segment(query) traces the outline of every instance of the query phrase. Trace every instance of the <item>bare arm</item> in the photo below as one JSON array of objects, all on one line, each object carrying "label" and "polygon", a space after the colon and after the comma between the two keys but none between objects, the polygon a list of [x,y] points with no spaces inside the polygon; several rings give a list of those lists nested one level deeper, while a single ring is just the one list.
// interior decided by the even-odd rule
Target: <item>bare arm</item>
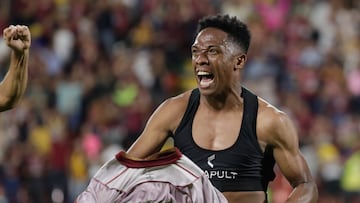
[{"label": "bare arm", "polygon": [[274,147],[274,158],[282,173],[287,179],[293,188],[292,192],[289,196],[286,202],[290,203],[290,202],[313,203],[317,202],[318,194],[317,188],[316,184],[311,175],[310,171],[306,162],[299,149],[298,136],[295,127],[287,115],[281,112],[277,111],[272,111],[270,117],[269,115],[271,126],[269,129],[270,134],[268,143]]},{"label": "bare arm", "polygon": [[162,147],[164,143],[167,139],[170,133],[173,133],[176,129],[182,118],[187,104],[187,100],[188,96],[182,95],[177,97],[169,99],[162,103],[151,116],[148,121],[146,125],[144,130],[139,137],[126,153],[130,156],[137,158],[145,158],[154,153],[158,152]]},{"label": "bare arm", "polygon": [[0,84],[0,111],[4,111],[13,108],[17,103],[24,93],[27,85],[28,75],[28,66],[29,50],[31,43],[31,37],[30,32],[27,26],[23,26],[17,25],[15,26],[11,25],[3,30],[3,37],[6,43],[12,50],[11,54],[9,70]]}]

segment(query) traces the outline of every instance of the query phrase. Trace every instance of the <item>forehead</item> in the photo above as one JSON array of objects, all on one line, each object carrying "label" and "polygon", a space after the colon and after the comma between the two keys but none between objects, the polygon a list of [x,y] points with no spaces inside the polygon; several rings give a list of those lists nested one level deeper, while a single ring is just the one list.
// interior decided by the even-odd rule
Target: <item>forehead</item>
[{"label": "forehead", "polygon": [[206,28],[199,32],[194,41],[193,46],[206,46],[223,45],[225,42],[227,38],[227,33],[219,29],[215,28]]}]

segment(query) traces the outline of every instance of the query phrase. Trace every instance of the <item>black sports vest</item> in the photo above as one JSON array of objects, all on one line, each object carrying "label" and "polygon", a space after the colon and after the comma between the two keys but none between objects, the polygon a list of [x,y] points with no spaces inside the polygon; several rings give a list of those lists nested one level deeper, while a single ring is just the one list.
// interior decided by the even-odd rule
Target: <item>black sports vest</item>
[{"label": "black sports vest", "polygon": [[173,136],[174,140],[174,144],[181,152],[187,156],[202,169],[204,170],[215,187],[221,192],[230,191],[266,191],[269,181],[273,180],[275,176],[273,169],[275,162],[270,148],[266,148],[263,154],[257,139],[256,130],[256,123],[258,107],[258,101],[257,96],[252,93],[245,88],[242,88],[242,96],[244,100],[244,109],[240,133],[235,143],[230,147],[226,149],[217,151],[207,150],[200,147],[194,142],[192,135],[192,128],[193,120],[199,105],[200,97],[199,89],[194,89],[191,94],[186,111],[178,128]]}]

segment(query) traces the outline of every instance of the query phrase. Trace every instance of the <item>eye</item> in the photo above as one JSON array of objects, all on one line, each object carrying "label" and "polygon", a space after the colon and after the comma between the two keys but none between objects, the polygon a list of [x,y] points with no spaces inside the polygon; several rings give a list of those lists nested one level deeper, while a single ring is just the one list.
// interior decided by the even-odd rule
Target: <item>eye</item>
[{"label": "eye", "polygon": [[211,55],[216,55],[220,52],[215,48],[211,48],[208,50],[208,54]]},{"label": "eye", "polygon": [[196,55],[195,56],[199,54],[199,50],[197,49],[192,49],[191,51],[192,55]]}]

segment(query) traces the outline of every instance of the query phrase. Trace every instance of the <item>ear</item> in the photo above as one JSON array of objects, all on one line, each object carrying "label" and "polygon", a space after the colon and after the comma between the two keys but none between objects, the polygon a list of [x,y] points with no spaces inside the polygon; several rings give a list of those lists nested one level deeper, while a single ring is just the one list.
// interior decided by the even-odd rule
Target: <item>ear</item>
[{"label": "ear", "polygon": [[247,60],[247,58],[246,54],[243,54],[236,57],[235,65],[234,70],[234,71],[238,69],[242,69],[244,66]]},{"label": "ear", "polygon": [[244,66],[246,61],[247,61],[247,56],[244,54],[243,54],[237,57],[237,65],[239,65]]}]

